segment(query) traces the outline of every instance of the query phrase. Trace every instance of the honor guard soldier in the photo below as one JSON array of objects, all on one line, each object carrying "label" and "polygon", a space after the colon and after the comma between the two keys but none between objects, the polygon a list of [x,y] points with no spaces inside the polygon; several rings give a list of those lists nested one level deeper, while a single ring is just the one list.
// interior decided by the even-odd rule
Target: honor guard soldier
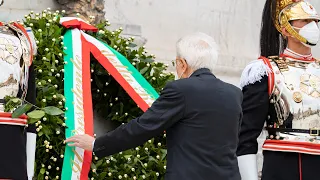
[{"label": "honor guard soldier", "polygon": [[264,158],[262,174],[262,180],[319,180],[318,172],[320,161],[320,62],[312,56],[311,49],[318,43],[319,37],[319,31],[318,22],[320,18],[315,9],[311,4],[305,1],[281,0],[267,0],[263,12],[260,42],[261,57],[247,65],[242,74],[240,83],[243,93],[243,118],[237,152],[240,172],[243,180],[258,180],[256,155],[258,148],[257,139],[264,127],[267,131],[268,135],[262,147]]}]

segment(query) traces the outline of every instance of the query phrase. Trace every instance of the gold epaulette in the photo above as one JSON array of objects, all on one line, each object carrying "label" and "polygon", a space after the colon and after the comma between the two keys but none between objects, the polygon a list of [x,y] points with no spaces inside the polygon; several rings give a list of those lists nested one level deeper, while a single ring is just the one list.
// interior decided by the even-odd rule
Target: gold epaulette
[{"label": "gold epaulette", "polygon": [[274,56],[270,56],[267,58],[271,61],[269,62],[275,62],[281,72],[287,71],[289,70],[288,65],[285,58],[284,57]]}]

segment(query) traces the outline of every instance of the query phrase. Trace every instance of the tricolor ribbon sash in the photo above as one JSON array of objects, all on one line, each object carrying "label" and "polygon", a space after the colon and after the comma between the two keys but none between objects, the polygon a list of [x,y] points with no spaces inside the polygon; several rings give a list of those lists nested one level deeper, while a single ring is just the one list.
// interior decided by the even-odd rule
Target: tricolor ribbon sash
[{"label": "tricolor ribbon sash", "polygon": [[[92,30],[96,31],[96,28],[87,24],[78,25],[85,22],[75,18],[61,18],[61,24],[68,28],[76,28],[67,30],[64,36],[64,43],[66,47],[64,59],[65,63],[64,90],[66,101],[65,105],[68,110],[65,112],[67,129],[66,130],[66,138],[78,134],[86,134],[93,135],[93,111],[92,106],[90,62],[90,52],[98,61],[113,77],[124,89],[143,111],[146,111],[158,97],[158,94],[147,81],[131,64],[126,58],[103,42],[98,40],[82,31],[83,30]],[[87,180],[92,158],[92,153],[82,149],[66,146],[62,174],[62,180]],[[84,29],[79,30],[82,26]]]}]

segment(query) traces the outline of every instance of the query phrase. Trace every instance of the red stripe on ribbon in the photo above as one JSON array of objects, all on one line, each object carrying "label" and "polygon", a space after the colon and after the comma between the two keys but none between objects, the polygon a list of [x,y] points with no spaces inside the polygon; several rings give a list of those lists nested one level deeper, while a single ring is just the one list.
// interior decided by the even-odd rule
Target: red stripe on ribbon
[{"label": "red stripe on ribbon", "polygon": [[[87,134],[93,136],[93,123],[92,96],[91,92],[90,63],[90,48],[87,47],[90,46],[84,38],[82,34],[81,36],[82,48],[82,82],[83,100],[84,122],[85,134]],[[90,166],[92,161],[92,152],[90,151],[85,151],[84,153],[82,169],[80,177],[80,180],[87,180],[88,178],[88,174],[90,170]]]},{"label": "red stripe on ribbon", "polygon": [[119,72],[112,64],[106,56],[102,54],[102,52],[94,45],[90,42],[87,43],[92,45],[89,47],[91,48],[91,52],[93,55],[99,62],[113,77],[122,87],[136,103],[144,112],[150,107],[133,88],[124,78]]},{"label": "red stripe on ribbon", "polygon": [[61,23],[61,25],[69,29],[72,28],[77,28],[77,29],[90,31],[97,32],[98,30],[99,29],[89,24],[82,21],[80,21],[77,19],[71,19],[73,20],[68,20]]}]

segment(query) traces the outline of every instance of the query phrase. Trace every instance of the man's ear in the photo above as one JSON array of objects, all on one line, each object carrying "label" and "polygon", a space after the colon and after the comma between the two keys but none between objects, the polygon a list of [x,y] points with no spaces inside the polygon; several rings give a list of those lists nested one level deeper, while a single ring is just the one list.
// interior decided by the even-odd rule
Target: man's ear
[{"label": "man's ear", "polygon": [[282,30],[282,35],[286,38],[291,36],[289,32],[283,27]]},{"label": "man's ear", "polygon": [[181,65],[183,70],[186,70],[188,66],[188,65],[185,59],[180,59],[181,61]]}]

